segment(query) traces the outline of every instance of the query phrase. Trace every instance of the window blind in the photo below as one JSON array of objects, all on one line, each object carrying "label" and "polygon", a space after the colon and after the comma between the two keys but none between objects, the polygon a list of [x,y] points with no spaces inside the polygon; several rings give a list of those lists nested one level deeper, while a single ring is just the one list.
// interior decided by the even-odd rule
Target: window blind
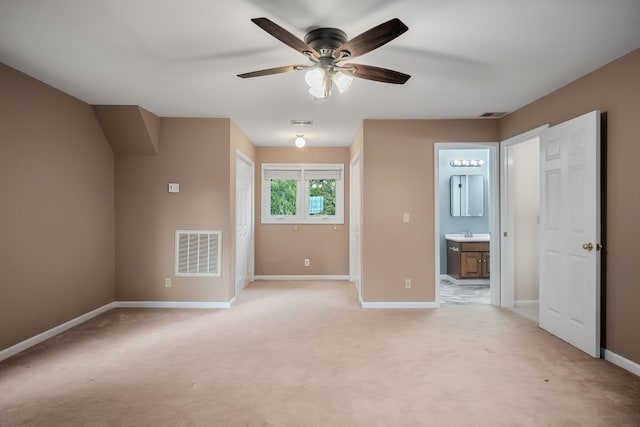
[{"label": "window blind", "polygon": [[301,180],[302,175],[302,171],[299,169],[277,169],[265,168],[263,172],[265,180]]},{"label": "window blind", "polygon": [[304,172],[304,176],[306,180],[317,180],[324,179],[331,180],[329,179],[341,180],[341,170],[337,169],[306,169]]}]

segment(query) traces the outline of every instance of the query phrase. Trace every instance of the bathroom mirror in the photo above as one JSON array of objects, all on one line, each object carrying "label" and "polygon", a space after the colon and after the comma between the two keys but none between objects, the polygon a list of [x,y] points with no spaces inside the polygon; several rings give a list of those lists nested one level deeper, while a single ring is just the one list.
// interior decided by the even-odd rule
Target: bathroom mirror
[{"label": "bathroom mirror", "polygon": [[484,216],[484,176],[480,175],[452,175],[450,178],[451,212],[451,216]]}]

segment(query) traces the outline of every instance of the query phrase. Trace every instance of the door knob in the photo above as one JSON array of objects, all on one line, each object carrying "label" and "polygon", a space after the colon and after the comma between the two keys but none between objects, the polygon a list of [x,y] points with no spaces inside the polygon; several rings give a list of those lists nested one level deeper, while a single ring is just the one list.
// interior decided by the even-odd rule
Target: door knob
[{"label": "door knob", "polygon": [[590,242],[582,245],[583,249],[587,250],[588,251],[592,251],[594,247],[594,245]]}]

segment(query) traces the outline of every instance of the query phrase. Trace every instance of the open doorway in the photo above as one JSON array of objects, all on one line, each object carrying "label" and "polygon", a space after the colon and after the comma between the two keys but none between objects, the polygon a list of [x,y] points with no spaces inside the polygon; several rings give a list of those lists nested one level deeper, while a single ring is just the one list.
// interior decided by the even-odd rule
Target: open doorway
[{"label": "open doorway", "polygon": [[501,305],[511,308],[519,314],[538,323],[539,299],[539,241],[540,195],[539,181],[540,133],[548,126],[544,126],[501,142],[502,167],[501,172],[501,219],[502,241],[501,280]]},{"label": "open doorway", "polygon": [[462,304],[479,303],[500,305],[499,231],[498,143],[436,143],[435,148],[435,214],[436,291],[437,301],[441,304]]}]

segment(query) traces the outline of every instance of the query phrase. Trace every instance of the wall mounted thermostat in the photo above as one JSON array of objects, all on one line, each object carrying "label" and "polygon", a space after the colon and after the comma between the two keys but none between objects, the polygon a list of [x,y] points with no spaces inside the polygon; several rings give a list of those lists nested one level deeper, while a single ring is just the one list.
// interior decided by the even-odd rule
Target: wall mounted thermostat
[{"label": "wall mounted thermostat", "polygon": [[179,191],[179,184],[177,183],[169,183],[168,186],[168,192],[171,193],[178,193]]}]

